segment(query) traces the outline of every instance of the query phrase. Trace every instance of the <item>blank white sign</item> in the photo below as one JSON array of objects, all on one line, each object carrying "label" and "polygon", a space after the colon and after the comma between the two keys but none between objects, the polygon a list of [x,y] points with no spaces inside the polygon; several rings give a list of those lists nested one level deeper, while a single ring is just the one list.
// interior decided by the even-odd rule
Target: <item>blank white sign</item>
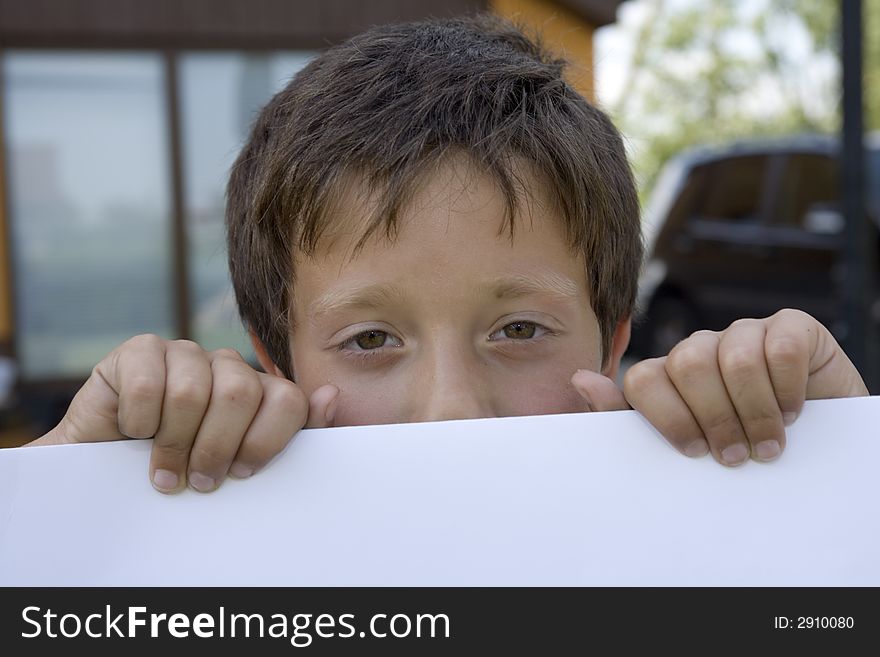
[{"label": "blank white sign", "polygon": [[247,481],[227,480],[217,492],[205,495],[189,490],[171,497],[154,492],[147,478],[150,441],[0,450],[0,585],[845,585],[880,586],[880,479],[876,476],[880,455],[880,397],[808,402],[801,417],[788,431],[788,447],[778,462],[727,469],[708,457],[694,461],[678,454],[635,412],[560,415],[313,430],[304,430],[268,468]]}]

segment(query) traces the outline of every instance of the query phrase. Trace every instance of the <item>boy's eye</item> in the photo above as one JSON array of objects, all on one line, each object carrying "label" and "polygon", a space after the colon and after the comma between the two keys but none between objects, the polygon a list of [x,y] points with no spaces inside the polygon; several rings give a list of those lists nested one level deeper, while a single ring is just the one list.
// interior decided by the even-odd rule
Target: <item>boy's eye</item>
[{"label": "boy's eye", "polygon": [[518,321],[507,324],[501,329],[490,336],[489,340],[499,340],[505,338],[515,340],[529,340],[547,333],[547,329],[533,322],[525,321]]},{"label": "boy's eye", "polygon": [[400,346],[400,342],[385,331],[377,330],[370,330],[359,333],[348,342],[353,342],[360,350],[373,350],[378,349],[384,346]]},{"label": "boy's eye", "polygon": [[535,333],[536,327],[533,323],[527,322],[516,322],[507,325],[502,329],[506,337],[513,339],[528,339],[533,337]]},{"label": "boy's eye", "polygon": [[356,343],[362,350],[375,349],[384,346],[388,337],[388,334],[382,331],[376,331],[372,330],[361,333],[354,338]]}]

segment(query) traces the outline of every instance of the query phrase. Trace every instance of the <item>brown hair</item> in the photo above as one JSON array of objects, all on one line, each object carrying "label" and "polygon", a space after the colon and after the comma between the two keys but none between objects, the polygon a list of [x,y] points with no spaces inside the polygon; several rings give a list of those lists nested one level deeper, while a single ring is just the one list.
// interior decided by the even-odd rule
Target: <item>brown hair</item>
[{"label": "brown hair", "polygon": [[289,344],[291,294],[296,280],[292,265],[296,248],[311,255],[326,226],[324,216],[345,176],[356,171],[379,196],[361,243],[379,228],[393,239],[397,217],[425,168],[453,150],[463,150],[494,177],[507,202],[506,226],[512,235],[521,190],[529,185],[517,175],[516,160],[524,161],[541,175],[560,212],[573,249],[586,255],[592,306],[601,327],[603,358],[607,360],[616,323],[632,313],[643,249],[635,187],[619,134],[606,115],[586,101],[562,77],[564,62],[554,58],[514,26],[493,16],[483,16],[379,26],[328,50],[305,67],[262,110],[232,170],[227,191],[228,254],[231,274],[242,321],[264,344],[271,359],[292,380]]}]

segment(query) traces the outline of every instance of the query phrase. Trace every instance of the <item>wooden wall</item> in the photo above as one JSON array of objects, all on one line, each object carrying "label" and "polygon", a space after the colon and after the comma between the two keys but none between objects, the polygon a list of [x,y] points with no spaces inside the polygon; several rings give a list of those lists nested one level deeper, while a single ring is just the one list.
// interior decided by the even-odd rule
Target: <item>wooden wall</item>
[{"label": "wooden wall", "polygon": [[568,75],[569,82],[588,99],[595,100],[594,91],[593,60],[593,33],[596,27],[588,22],[578,13],[560,3],[549,0],[490,0],[490,8],[498,14],[539,31],[547,44],[552,44],[559,55],[567,59],[570,64]]}]

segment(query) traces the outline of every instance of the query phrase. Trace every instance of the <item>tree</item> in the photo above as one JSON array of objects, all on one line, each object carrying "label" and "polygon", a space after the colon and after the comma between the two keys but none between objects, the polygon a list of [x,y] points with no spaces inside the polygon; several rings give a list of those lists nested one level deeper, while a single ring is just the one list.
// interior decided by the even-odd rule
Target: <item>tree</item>
[{"label": "tree", "polygon": [[[643,197],[648,194],[663,163],[678,151],[695,144],[709,144],[733,139],[814,131],[830,133],[840,129],[839,4],[825,0],[761,0],[749,4],[730,0],[636,0],[638,20],[624,22],[617,28],[625,31],[633,45],[626,80],[608,108],[627,138]],[[864,0],[865,129],[880,129],[880,0]]]}]

